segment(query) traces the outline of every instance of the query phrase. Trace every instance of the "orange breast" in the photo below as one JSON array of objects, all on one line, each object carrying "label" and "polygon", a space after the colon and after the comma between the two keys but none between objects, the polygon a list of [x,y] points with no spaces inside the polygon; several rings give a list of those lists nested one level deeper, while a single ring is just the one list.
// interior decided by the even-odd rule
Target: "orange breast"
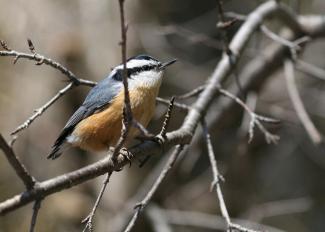
[{"label": "orange breast", "polygon": [[[96,151],[108,149],[111,146],[115,146],[121,134],[122,122],[122,111],[124,103],[124,91],[122,91],[109,105],[106,109],[98,113],[94,114],[83,120],[78,124],[72,134],[73,140],[72,145],[81,147],[86,150]],[[129,91],[132,111],[134,118],[144,126],[146,127],[154,114],[155,106],[155,99],[158,93],[158,88],[153,90],[145,87],[139,87],[135,90]],[[140,134],[137,129],[132,127],[128,136],[129,140]]]}]

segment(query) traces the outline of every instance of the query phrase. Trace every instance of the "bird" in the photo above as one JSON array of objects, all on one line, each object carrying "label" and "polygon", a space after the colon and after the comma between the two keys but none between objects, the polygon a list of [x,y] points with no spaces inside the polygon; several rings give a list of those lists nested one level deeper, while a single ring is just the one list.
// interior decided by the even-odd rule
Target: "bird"
[{"label": "bird", "polygon": [[[123,112],[124,103],[123,64],[121,64],[112,69],[110,74],[91,89],[82,104],[73,114],[67,122],[54,143],[47,157],[49,159],[56,159],[65,151],[71,147],[78,147],[84,150],[94,152],[103,151],[115,146],[121,135]],[[148,55],[141,54],[130,58],[126,61],[126,65],[130,104],[133,117],[139,123],[146,127],[153,116],[155,109],[155,100],[159,92],[165,68],[174,63],[176,59],[165,62],[161,62],[154,58]],[[136,137],[141,132],[137,129],[132,127],[129,132],[128,137],[128,142]]]}]

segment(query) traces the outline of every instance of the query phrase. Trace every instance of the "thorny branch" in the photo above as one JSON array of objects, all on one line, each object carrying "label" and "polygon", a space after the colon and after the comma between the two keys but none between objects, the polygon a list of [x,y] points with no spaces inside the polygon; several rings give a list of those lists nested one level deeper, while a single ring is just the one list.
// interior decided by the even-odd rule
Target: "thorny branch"
[{"label": "thorny branch", "polygon": [[[210,106],[218,90],[218,86],[222,83],[231,72],[232,67],[227,57],[223,57],[212,74],[205,88],[191,107],[184,107],[188,112],[187,116],[183,124],[179,129],[165,134],[166,138],[161,146],[150,141],[142,143],[130,149],[131,154],[138,157],[160,153],[162,149],[166,149],[176,145],[180,147],[190,142],[195,131],[198,125]],[[118,155],[115,163],[108,157],[78,170],[39,183],[33,188],[4,201],[0,205],[0,214],[4,214],[20,207],[28,203],[62,190],[79,184],[103,174],[119,170],[129,162],[123,155]],[[237,32],[229,46],[231,50],[236,56],[233,62],[237,63],[250,37],[259,27],[264,19],[271,15],[277,14],[281,20],[287,24],[292,31],[292,38],[301,38],[302,32],[313,38],[325,35],[325,30],[323,20],[317,20],[316,16],[309,21],[302,17],[298,18],[289,11],[283,4],[272,1],[268,1],[260,6],[249,15],[239,31]],[[66,72],[61,68],[56,67],[58,63],[52,61],[47,58],[42,59],[42,56],[33,54],[35,51],[34,46],[29,45],[32,54],[21,53],[11,50],[6,44],[0,43],[5,51],[0,51],[0,56],[9,56],[16,57],[16,61],[20,58],[24,58],[49,65],[59,70],[67,76],[71,76],[70,71]],[[271,67],[279,67],[278,55],[284,56],[287,46],[279,45],[277,50],[275,50],[271,60],[264,63],[273,62]],[[255,73],[265,73],[265,67],[268,69],[268,74],[271,73],[269,66],[261,67],[252,75],[259,76]],[[248,80],[248,85],[256,79],[252,78]],[[93,83],[84,82],[88,85],[93,85]]]}]

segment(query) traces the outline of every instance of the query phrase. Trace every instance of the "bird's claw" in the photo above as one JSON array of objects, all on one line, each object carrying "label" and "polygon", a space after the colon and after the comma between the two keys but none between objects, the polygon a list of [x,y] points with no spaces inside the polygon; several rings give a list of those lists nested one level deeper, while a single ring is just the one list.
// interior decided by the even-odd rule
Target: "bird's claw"
[{"label": "bird's claw", "polygon": [[121,155],[125,158],[124,159],[128,160],[130,168],[132,163],[131,162],[134,157],[133,155],[127,148],[123,147],[123,149],[122,147],[120,151]]}]

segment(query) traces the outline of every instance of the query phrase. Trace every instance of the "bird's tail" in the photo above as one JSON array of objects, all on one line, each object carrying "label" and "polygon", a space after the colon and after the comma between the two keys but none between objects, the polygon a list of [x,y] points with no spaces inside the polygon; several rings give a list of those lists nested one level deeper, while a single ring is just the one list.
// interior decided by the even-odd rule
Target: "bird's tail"
[{"label": "bird's tail", "polygon": [[57,142],[52,146],[52,147],[50,152],[47,157],[47,159],[51,159],[53,160],[57,158],[66,150],[72,146],[64,140],[65,141]]}]

